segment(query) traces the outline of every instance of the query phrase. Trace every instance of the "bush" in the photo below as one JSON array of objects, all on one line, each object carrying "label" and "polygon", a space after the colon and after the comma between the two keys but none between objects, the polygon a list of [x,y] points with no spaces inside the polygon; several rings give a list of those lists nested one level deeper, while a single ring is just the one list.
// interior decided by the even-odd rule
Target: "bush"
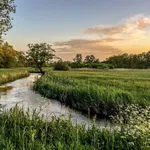
[{"label": "bush", "polygon": [[84,68],[86,66],[82,63],[83,64],[72,63],[70,65],[71,68]]},{"label": "bush", "polygon": [[54,70],[59,70],[68,71],[70,69],[67,63],[66,62],[58,61],[54,66]]},{"label": "bush", "polygon": [[71,66],[71,68],[88,68],[101,69],[114,69],[114,66],[110,64],[102,63],[88,63],[84,64],[86,63],[79,64],[75,63],[72,63],[68,66]]},{"label": "bush", "polygon": [[114,66],[109,64],[103,63],[87,63],[89,64],[85,64],[85,67],[89,68],[102,69],[114,69]]}]

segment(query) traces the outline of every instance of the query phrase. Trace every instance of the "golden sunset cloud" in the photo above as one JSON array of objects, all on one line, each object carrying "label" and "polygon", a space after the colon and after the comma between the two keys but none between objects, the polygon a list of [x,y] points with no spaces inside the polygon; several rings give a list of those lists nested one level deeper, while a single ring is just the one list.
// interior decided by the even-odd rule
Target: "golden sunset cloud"
[{"label": "golden sunset cloud", "polygon": [[119,23],[115,25],[97,25],[89,28],[84,31],[84,34],[91,35],[99,35],[99,38],[95,39],[74,39],[62,42],[56,42],[55,44],[57,53],[63,57],[63,55],[69,55],[69,60],[71,60],[74,54],[80,53],[84,55],[89,54],[94,54],[103,59],[110,56],[115,54],[126,53],[138,53],[142,52],[147,51],[150,49],[150,33],[148,29],[150,25],[150,16],[145,16],[141,14],[135,16],[125,19]]}]

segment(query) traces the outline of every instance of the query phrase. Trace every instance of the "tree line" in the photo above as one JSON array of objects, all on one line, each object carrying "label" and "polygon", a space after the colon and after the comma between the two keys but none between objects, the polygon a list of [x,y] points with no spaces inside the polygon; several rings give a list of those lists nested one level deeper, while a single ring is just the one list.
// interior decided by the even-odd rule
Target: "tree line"
[{"label": "tree line", "polygon": [[128,54],[126,53],[119,55],[112,56],[106,59],[107,60],[103,62],[111,64],[116,68],[132,68],[143,69],[150,68],[150,51],[147,52],[145,52],[138,54]]},{"label": "tree line", "polygon": [[82,54],[77,54],[73,60],[74,61],[64,61],[60,59],[56,62],[51,63],[51,60],[55,57],[54,52],[56,51],[52,49],[50,45],[46,43],[42,43],[30,44],[28,46],[29,49],[27,53],[17,51],[8,43],[3,41],[2,37],[8,30],[12,28],[12,24],[11,22],[12,18],[10,14],[15,13],[16,11],[16,7],[14,3],[14,0],[1,0],[0,3],[0,68],[19,67],[34,67],[38,68],[43,74],[42,66],[54,66],[54,68],[61,70],[65,69],[66,71],[69,67],[74,68],[89,68],[104,69],[108,68],[111,69],[115,67],[116,68],[150,68],[150,51],[144,53],[138,54],[127,54],[127,53],[119,55],[112,56],[108,58],[104,61],[100,62],[100,60],[93,55],[87,55],[83,60],[83,58]]},{"label": "tree line", "polygon": [[41,67],[46,66],[53,67],[56,65],[59,71],[60,69],[64,67],[66,71],[68,67],[73,68],[88,68],[103,69],[124,68],[137,68],[142,69],[150,68],[150,51],[139,54],[127,54],[127,53],[119,55],[112,56],[108,58],[104,61],[101,61],[93,55],[88,55],[83,58],[82,54],[76,54],[75,58],[71,61],[64,61],[60,58],[59,57],[58,61],[53,62],[52,60],[55,56],[55,50],[51,48],[51,45],[44,43],[28,44],[28,52],[26,53],[19,51],[15,50],[8,42],[4,42],[0,44],[0,68],[21,67],[34,67],[43,72]]},{"label": "tree line", "polygon": [[93,55],[88,55],[84,57],[86,58],[83,58],[82,54],[76,54],[75,59],[74,57],[73,61],[66,61],[67,64],[72,68],[88,68],[103,69],[112,69],[115,68],[111,65],[103,62],[100,62],[99,58],[97,58]]}]

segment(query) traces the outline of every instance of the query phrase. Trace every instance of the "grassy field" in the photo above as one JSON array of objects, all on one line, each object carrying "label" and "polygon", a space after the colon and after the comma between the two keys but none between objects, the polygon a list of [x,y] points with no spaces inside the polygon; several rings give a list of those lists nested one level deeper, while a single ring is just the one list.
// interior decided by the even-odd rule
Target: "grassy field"
[{"label": "grassy field", "polygon": [[38,112],[34,111],[31,115],[30,111],[24,112],[24,110],[20,109],[16,106],[15,108],[0,114],[0,149],[7,150],[150,150],[150,122],[146,119],[150,117],[150,114],[146,112],[150,112],[150,108],[143,110],[139,109],[137,106],[133,106],[123,111],[127,113],[130,111],[130,115],[126,115],[129,119],[127,124],[121,124],[121,118],[117,117],[116,121],[118,120],[120,124],[120,128],[117,127],[112,130],[106,128],[102,129],[96,128],[93,122],[93,126],[87,129],[84,125],[73,125],[70,119],[69,120],[65,120],[58,118],[53,117],[51,121],[47,121],[43,119],[38,117]]},{"label": "grassy field", "polygon": [[[72,124],[71,118],[67,120],[60,118],[52,117],[50,121],[45,120],[44,116],[40,118],[37,114],[41,113],[35,110],[31,113],[29,109],[26,113],[22,108],[16,107],[9,110],[0,109],[0,149],[9,150],[138,150],[150,150],[150,107],[145,105],[150,105],[150,72],[147,70],[132,70],[121,71],[117,70],[109,71],[81,71],[76,71],[61,72],[57,71],[49,71],[37,81],[34,87],[36,90],[45,96],[56,99],[69,106],[84,112],[89,112],[89,109],[98,115],[103,116],[108,116],[111,114],[116,114],[115,116],[111,116],[112,121],[118,125],[111,128],[98,128],[94,123],[94,118],[93,121],[93,126],[88,128],[84,125]],[[23,68],[19,68],[17,69],[0,69],[0,83],[8,82],[29,75],[27,69]],[[126,104],[126,106],[119,104]]]},{"label": "grassy field", "polygon": [[90,110],[91,114],[97,114],[98,117],[114,115],[114,114],[118,113],[120,103],[125,105],[130,104],[138,104],[144,106],[150,105],[150,70],[128,70],[96,71],[92,71],[86,70],[88,71],[58,71],[48,72],[40,79],[36,83],[34,88],[40,93],[45,96],[49,98],[55,99],[60,101],[71,107],[86,113]]},{"label": "grassy field", "polygon": [[29,73],[26,68],[15,68],[11,69],[0,69],[0,85],[4,84],[8,82],[14,81],[14,80],[29,76]]}]

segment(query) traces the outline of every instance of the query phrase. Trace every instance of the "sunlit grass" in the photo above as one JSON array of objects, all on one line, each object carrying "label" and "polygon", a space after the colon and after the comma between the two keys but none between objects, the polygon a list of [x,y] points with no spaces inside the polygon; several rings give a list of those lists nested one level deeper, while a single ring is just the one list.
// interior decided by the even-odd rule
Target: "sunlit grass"
[{"label": "sunlit grass", "polygon": [[108,116],[113,114],[117,114],[118,110],[118,106],[121,104],[127,105],[128,104],[138,104],[142,106],[146,106],[150,104],[150,74],[149,70],[141,70],[123,71],[119,71],[113,70],[115,71],[70,71],[66,72],[60,71],[52,72],[48,72],[40,79],[36,83],[34,88],[40,93],[46,97],[58,100],[73,108],[77,109],[83,112],[88,112],[89,110],[93,113],[98,115],[99,117],[104,116]]},{"label": "sunlit grass", "polygon": [[5,83],[13,81],[17,79],[29,76],[29,71],[28,73],[27,69],[23,68],[15,68],[11,69],[0,69],[0,85],[5,84]]}]

